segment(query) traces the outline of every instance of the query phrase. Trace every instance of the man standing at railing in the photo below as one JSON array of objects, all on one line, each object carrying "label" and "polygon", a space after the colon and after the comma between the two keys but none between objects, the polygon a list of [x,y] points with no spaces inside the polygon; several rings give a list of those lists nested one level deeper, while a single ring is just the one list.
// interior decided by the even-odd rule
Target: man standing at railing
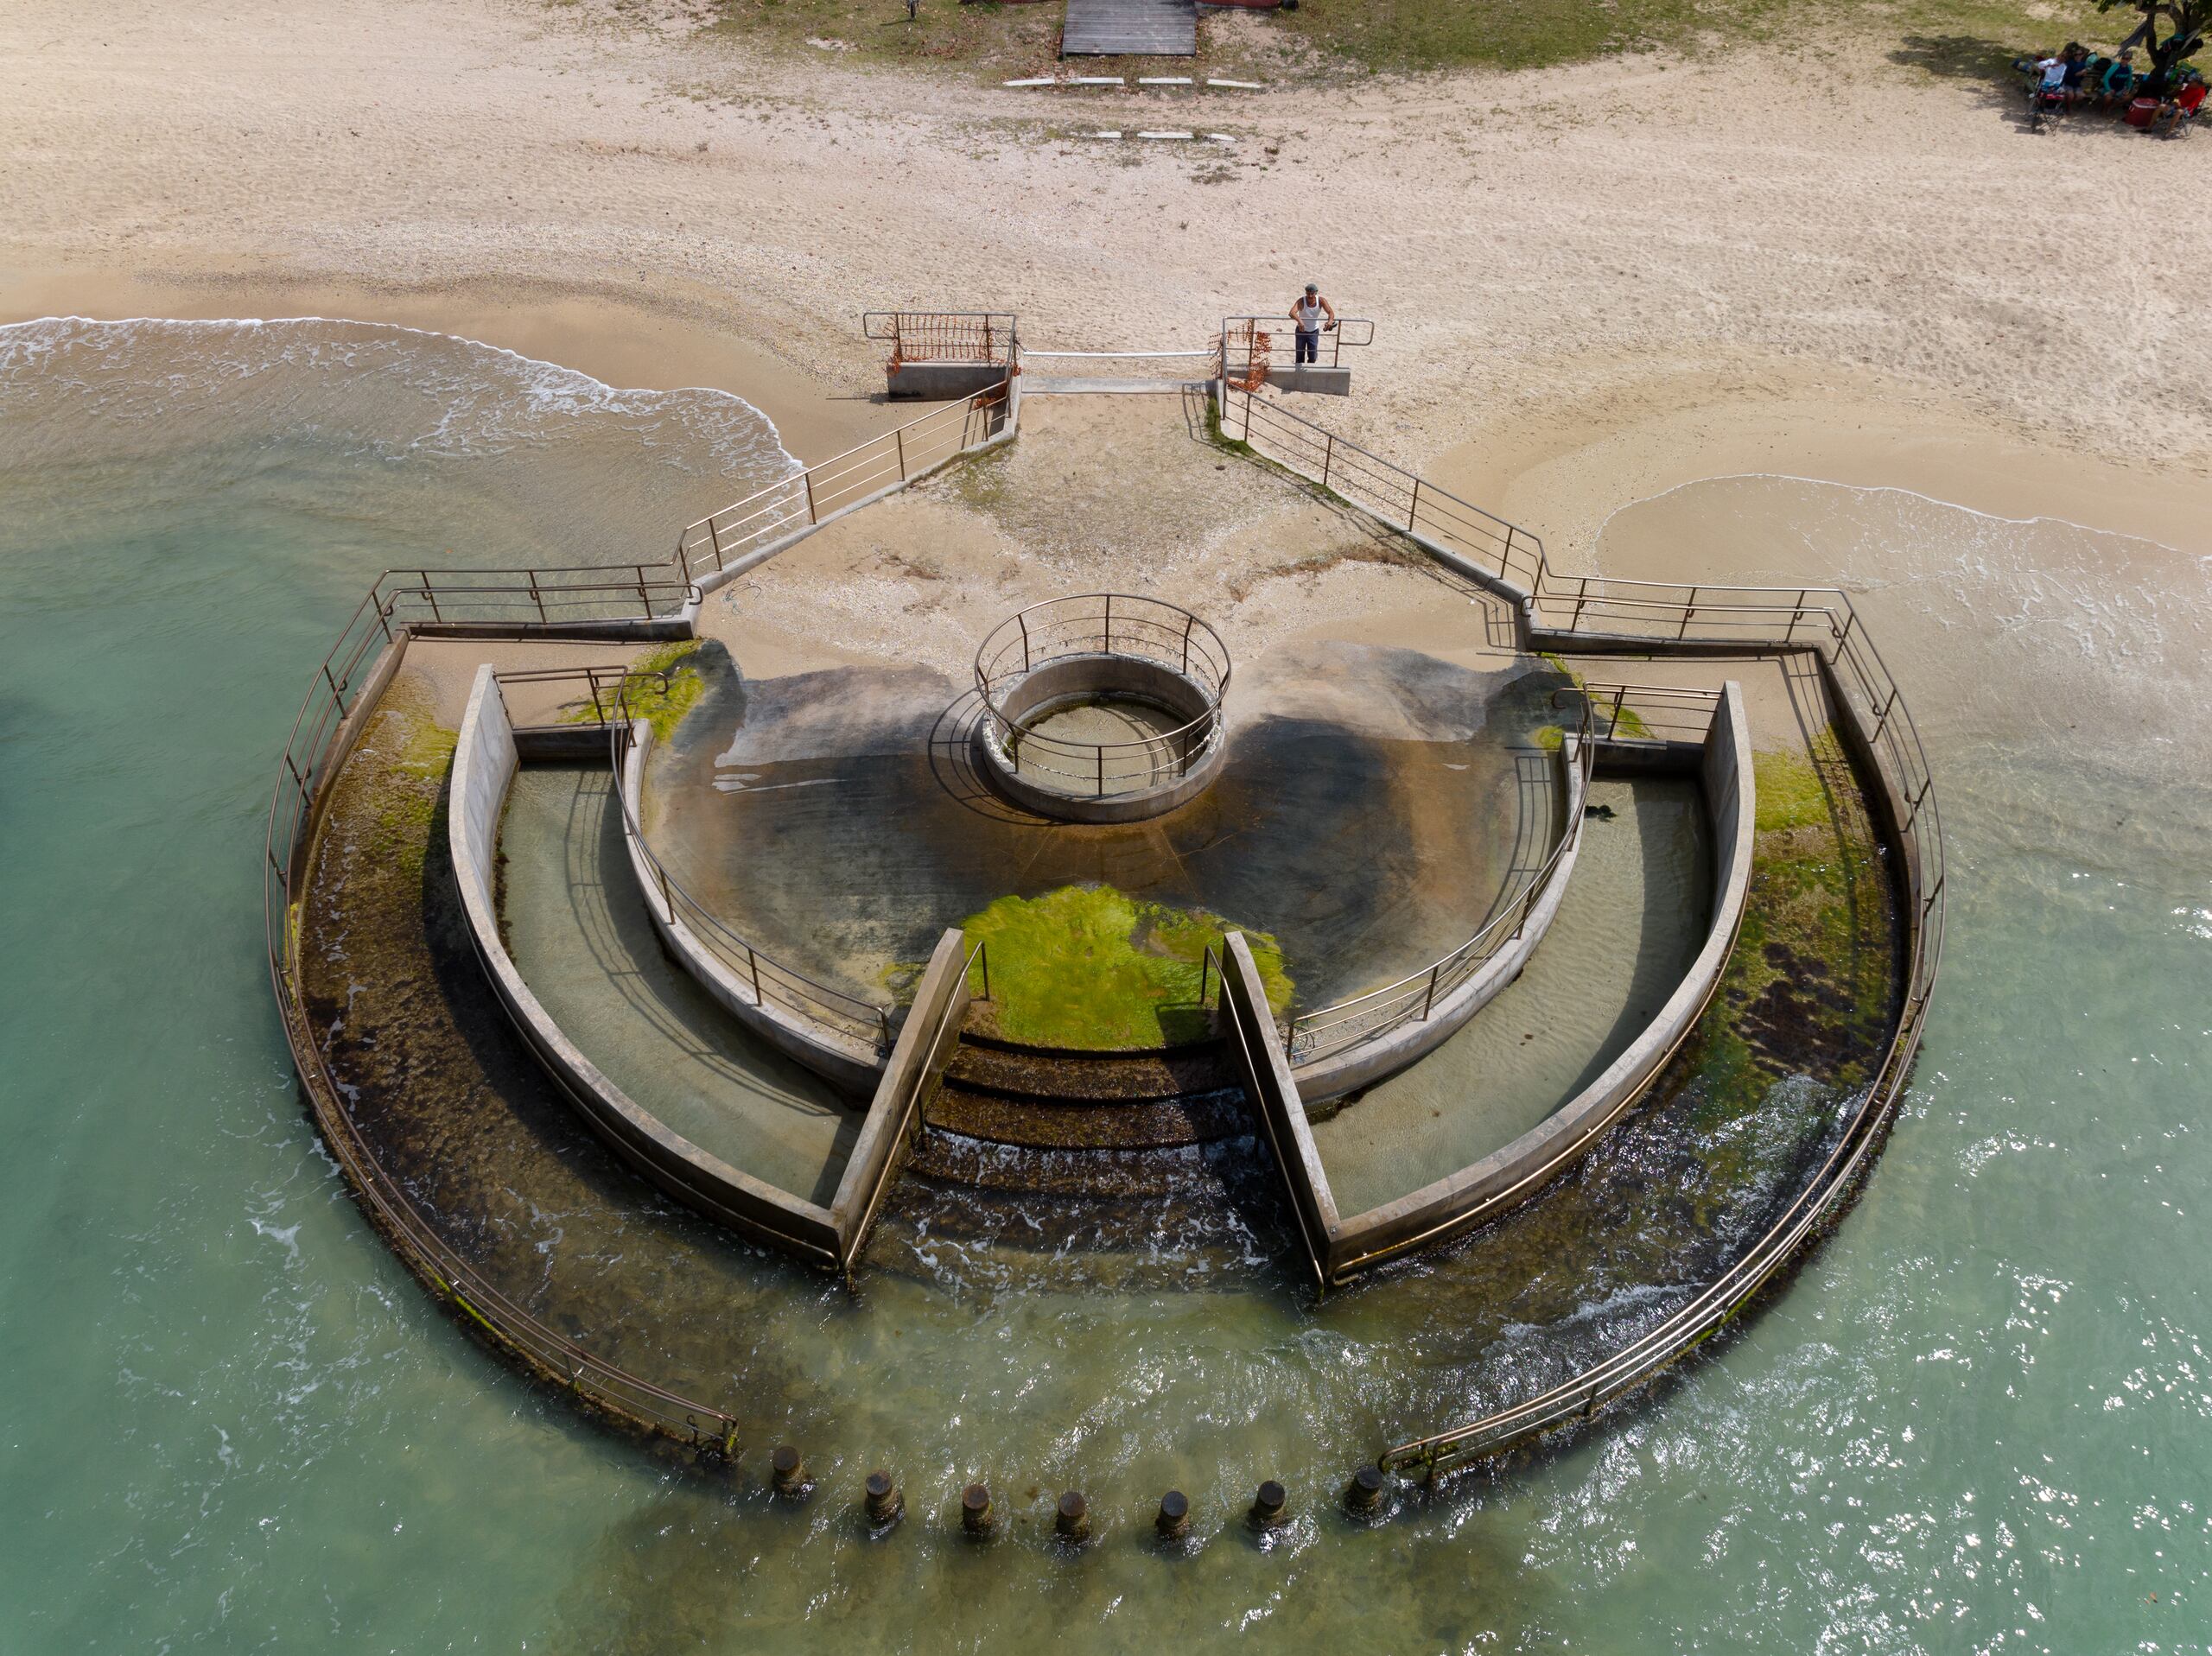
[{"label": "man standing at railing", "polygon": [[1319,337],[1324,329],[1333,331],[1338,326],[1332,305],[1319,293],[1317,284],[1309,282],[1291,308],[1291,315],[1295,326],[1295,365],[1318,364]]}]

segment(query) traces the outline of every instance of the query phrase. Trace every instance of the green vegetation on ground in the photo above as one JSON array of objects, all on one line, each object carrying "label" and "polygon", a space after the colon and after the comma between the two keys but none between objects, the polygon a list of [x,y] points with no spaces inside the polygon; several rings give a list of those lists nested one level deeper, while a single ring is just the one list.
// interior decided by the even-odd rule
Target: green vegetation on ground
[{"label": "green vegetation on ground", "polygon": [[1275,939],[1205,910],[1173,908],[1135,898],[1109,885],[1067,886],[1037,898],[1002,897],[963,923],[969,944],[987,944],[995,1031],[1006,1038],[1033,1044],[1095,1050],[1153,1047],[1201,1038],[1211,1021],[1199,1001],[1203,954],[1230,930],[1242,930],[1258,967],[1272,1010],[1280,1013],[1288,1006],[1294,989]]},{"label": "green vegetation on ground", "polygon": [[[1877,56],[1951,78],[2001,79],[2013,58],[2075,39],[2111,47],[2133,24],[2125,9],[2101,16],[2095,0],[1306,0],[1298,10],[1201,15],[1197,58],[1176,60],[1170,73],[1262,79],[1274,83],[1478,67],[1512,70],[1549,67],[1618,54],[1658,49],[1694,56],[1745,41],[1791,48],[1811,46],[1830,59],[1851,34],[1866,38]],[[1057,55],[1065,7],[1058,3],[1004,4],[990,0],[922,0],[911,22],[903,0],[718,0],[709,33],[824,61],[950,70],[980,81],[1071,72]],[[1081,59],[1075,73],[1131,75],[1163,73],[1162,59]],[[762,102],[755,90],[700,88],[694,96]]]}]

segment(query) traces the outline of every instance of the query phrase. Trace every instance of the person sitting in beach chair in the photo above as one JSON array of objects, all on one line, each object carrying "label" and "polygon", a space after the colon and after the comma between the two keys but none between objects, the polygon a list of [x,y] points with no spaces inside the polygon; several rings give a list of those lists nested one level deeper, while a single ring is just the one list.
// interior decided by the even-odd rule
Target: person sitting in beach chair
[{"label": "person sitting in beach chair", "polygon": [[2115,58],[2107,62],[2094,85],[2100,105],[2107,108],[2124,105],[2132,98],[2138,79],[2133,66],[2133,52],[2132,48],[2123,48]]},{"label": "person sitting in beach chair", "polygon": [[2060,55],[2065,65],[2063,82],[2069,106],[2082,102],[2088,95],[2088,79],[2091,56],[2085,46],[2076,41],[2069,43]]},{"label": "person sitting in beach chair", "polygon": [[2208,92],[2207,83],[2196,72],[2191,71],[2185,80],[2160,110],[2158,118],[2166,123],[2165,136],[2175,137],[2196,123]]},{"label": "person sitting in beach chair", "polygon": [[2070,102],[2064,84],[2069,64],[2063,55],[2055,54],[2030,63],[2029,112],[2031,125],[2039,126],[2046,117],[2064,113]]}]

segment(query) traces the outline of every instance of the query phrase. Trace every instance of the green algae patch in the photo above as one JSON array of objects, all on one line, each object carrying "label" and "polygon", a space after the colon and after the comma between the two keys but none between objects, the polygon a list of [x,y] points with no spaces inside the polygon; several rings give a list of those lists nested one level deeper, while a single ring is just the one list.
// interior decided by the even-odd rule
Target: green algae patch
[{"label": "green algae patch", "polygon": [[[666,741],[703,692],[704,680],[692,658],[702,646],[696,639],[671,642],[644,653],[630,667],[633,675],[665,675],[665,689],[647,678],[632,678],[626,688],[626,701],[632,716],[648,720],[657,743]],[[607,707],[605,692],[597,706],[588,698],[565,707],[562,714],[563,722],[579,724],[599,723]]]},{"label": "green algae patch", "polygon": [[442,803],[457,742],[457,733],[436,723],[428,688],[404,673],[388,688],[334,788],[321,831],[322,841],[342,842],[354,853],[386,865],[403,880],[420,880],[425,841],[441,822]]},{"label": "green algae patch", "polygon": [[1753,759],[1756,800],[1755,827],[1761,834],[1817,826],[1828,821],[1832,809],[1822,769],[1847,765],[1832,726],[1818,734],[1806,753],[1792,750],[1755,752]]},{"label": "green algae patch", "polygon": [[1034,1044],[1094,1050],[1155,1047],[1203,1038],[1211,1022],[1199,999],[1205,951],[1231,929],[1244,933],[1273,1009],[1279,1013],[1288,1006],[1294,989],[1275,939],[1203,910],[1179,909],[1146,901],[1106,885],[1070,885],[1034,898],[1002,897],[963,923],[970,945],[987,945],[992,995],[989,1020],[1003,1038]]}]

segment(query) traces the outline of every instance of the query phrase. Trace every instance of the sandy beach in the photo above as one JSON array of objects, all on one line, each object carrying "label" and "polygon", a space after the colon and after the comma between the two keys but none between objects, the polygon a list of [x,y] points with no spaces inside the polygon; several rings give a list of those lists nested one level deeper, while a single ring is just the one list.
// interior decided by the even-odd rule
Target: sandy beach
[{"label": "sandy beach", "polygon": [[[1033,347],[1195,348],[1224,312],[1278,308],[1307,275],[1377,330],[1351,401],[1307,405],[1334,427],[1528,523],[1570,557],[1617,506],[1697,477],[1760,470],[1911,487],[1995,513],[2058,515],[2189,546],[2212,498],[2212,344],[2192,322],[2207,292],[2212,225],[2174,212],[2212,168],[2205,143],[2138,141],[2099,122],[2033,138],[1991,87],[1917,67],[1911,47],[1871,35],[1681,61],[1649,54],[1539,74],[1485,74],[1216,96],[1017,92],[751,54],[729,36],[585,8],[386,0],[248,16],[196,0],[159,10],[28,1],[0,16],[0,150],[10,161],[11,213],[0,236],[0,314],[340,314],[454,331],[631,385],[722,384],[764,408],[794,454],[817,460],[893,422],[858,314],[877,306],[1014,308]],[[1235,146],[1105,145],[1071,134],[1160,119],[1219,124]]]}]

